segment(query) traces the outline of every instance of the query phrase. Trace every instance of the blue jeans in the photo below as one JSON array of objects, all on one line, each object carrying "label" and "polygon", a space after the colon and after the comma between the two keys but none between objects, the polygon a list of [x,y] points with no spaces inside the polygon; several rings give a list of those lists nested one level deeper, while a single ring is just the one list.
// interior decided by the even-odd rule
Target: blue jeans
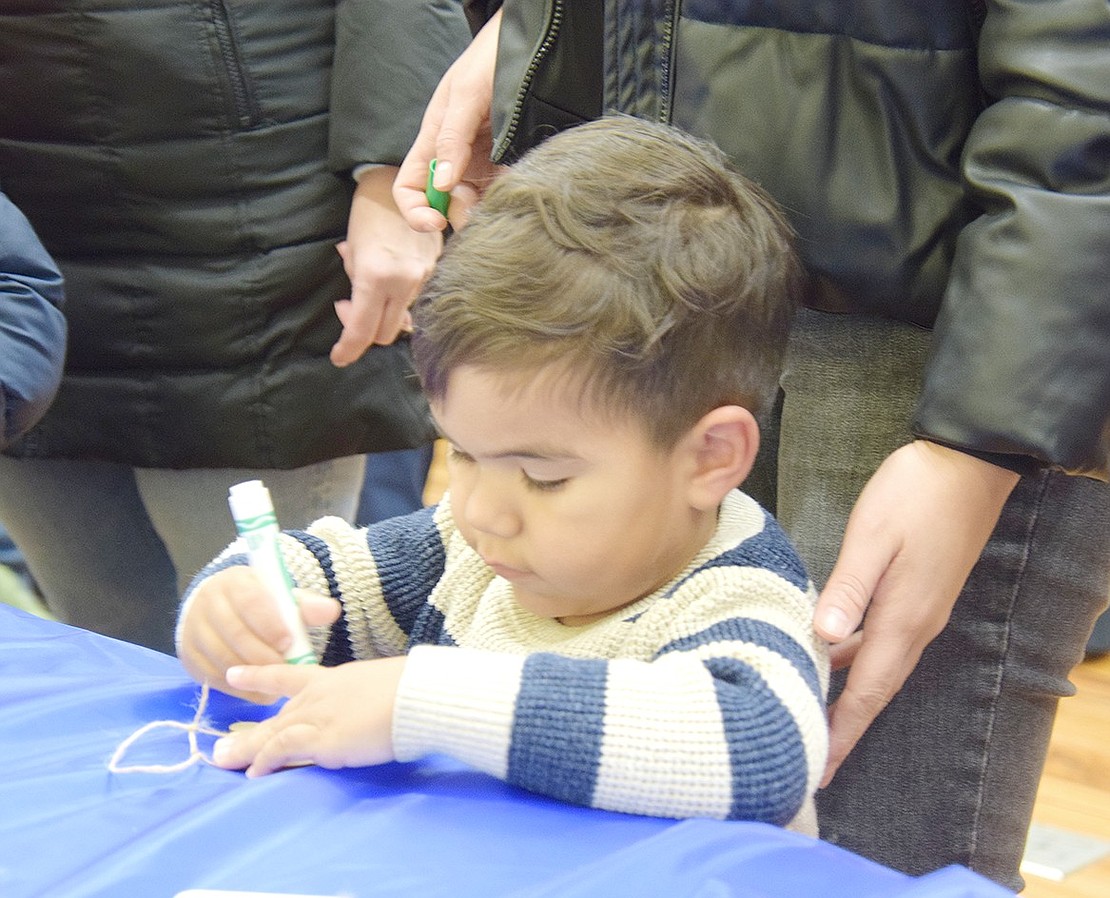
[{"label": "blue jeans", "polygon": [[[1073,693],[1068,678],[1107,599],[1110,580],[1110,486],[1092,480],[1047,472],[1019,481],[946,629],[928,648],[904,688],[878,718],[818,800],[821,837],[915,876],[951,863],[963,864],[1015,890],[1021,886],[1018,868],[1059,697]],[[929,348],[930,332],[908,325],[862,316],[825,314],[804,310],[792,332],[779,406],[764,426],[765,440],[757,469],[744,488],[776,511],[820,586],[830,573],[851,506],[869,476],[891,450],[913,439],[908,427]],[[834,694],[842,685],[842,676],[834,679]]]},{"label": "blue jeans", "polygon": [[30,575],[27,569],[26,562],[21,552],[1,522],[0,523],[0,564],[10,569],[23,581],[30,587],[31,581]]},{"label": "blue jeans", "polygon": [[1087,646],[1087,653],[1093,656],[1100,656],[1110,651],[1110,612],[1103,614],[1096,623],[1094,630]]},{"label": "blue jeans", "polygon": [[271,492],[280,523],[287,528],[301,527],[328,513],[352,520],[363,477],[364,456],[359,455],[289,470],[213,469],[145,469],[107,462],[54,459],[18,459],[0,456],[0,517],[21,550],[50,610],[64,622],[171,653],[178,598],[193,575],[235,538],[235,533],[227,503],[228,486],[246,479],[262,479]]},{"label": "blue jeans", "polygon": [[423,507],[423,493],[433,455],[433,445],[423,447],[367,455],[365,476],[354,523],[364,526],[383,520],[408,514]]}]

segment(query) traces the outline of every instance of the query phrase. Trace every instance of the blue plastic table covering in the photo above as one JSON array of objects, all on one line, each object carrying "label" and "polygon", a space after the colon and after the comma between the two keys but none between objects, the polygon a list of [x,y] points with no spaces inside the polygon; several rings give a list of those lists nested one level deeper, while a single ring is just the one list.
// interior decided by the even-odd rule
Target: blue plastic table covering
[{"label": "blue plastic table covering", "polygon": [[[670,821],[577,808],[525,792],[445,758],[338,771],[301,767],[256,780],[201,764],[175,774],[111,774],[106,764],[119,743],[142,725],[157,719],[192,720],[199,692],[174,658],[0,607],[0,896],[48,898],[168,898],[189,887],[367,896],[674,896],[843,896],[853,898],[996,898],[1013,894],[958,866],[914,879],[822,842],[759,824],[705,820]],[[163,730],[147,734],[124,759],[125,763],[174,764],[189,755],[186,733]],[[217,728],[273,712],[214,692],[206,719]]]}]

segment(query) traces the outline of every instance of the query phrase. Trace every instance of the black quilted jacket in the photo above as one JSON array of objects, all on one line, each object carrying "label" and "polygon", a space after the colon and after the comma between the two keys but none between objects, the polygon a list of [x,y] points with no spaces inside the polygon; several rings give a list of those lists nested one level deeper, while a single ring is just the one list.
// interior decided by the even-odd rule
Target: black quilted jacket
[{"label": "black quilted jacket", "polygon": [[23,455],[99,458],[152,467],[294,467],[343,455],[417,445],[433,438],[425,405],[409,366],[407,345],[374,348],[358,363],[340,371],[327,357],[339,330],[332,303],[350,294],[335,245],[345,234],[352,187],[351,166],[363,162],[399,162],[411,142],[431,89],[470,37],[458,3],[412,4],[401,0],[337,3],[327,0],[22,0],[0,5],[0,185],[29,218],[65,275],[70,344],[64,379],[54,405],[41,423],[9,451]]}]

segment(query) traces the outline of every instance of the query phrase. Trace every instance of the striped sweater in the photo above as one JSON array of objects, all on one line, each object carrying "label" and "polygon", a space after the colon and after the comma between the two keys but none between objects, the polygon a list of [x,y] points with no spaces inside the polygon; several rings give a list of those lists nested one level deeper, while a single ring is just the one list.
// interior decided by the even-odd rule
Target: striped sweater
[{"label": "striped sweater", "polygon": [[[710,817],[766,821],[816,834],[813,796],[828,752],[824,704],[828,675],[826,648],[810,625],[816,593],[779,525],[748,496],[736,490],[723,502],[715,534],[688,567],[657,591],[599,621],[574,628],[537,616],[514,603],[511,584],[494,574],[462,538],[453,520],[449,496],[435,507],[360,530],[334,517],[283,535],[283,552],[296,585],[335,597],[344,611],[334,625],[313,635],[325,664],[408,653],[396,701],[393,728],[394,751],[400,761],[441,752],[524,788],[577,804],[631,813],[671,817]],[[247,560],[240,545],[234,544],[199,576]]]}]

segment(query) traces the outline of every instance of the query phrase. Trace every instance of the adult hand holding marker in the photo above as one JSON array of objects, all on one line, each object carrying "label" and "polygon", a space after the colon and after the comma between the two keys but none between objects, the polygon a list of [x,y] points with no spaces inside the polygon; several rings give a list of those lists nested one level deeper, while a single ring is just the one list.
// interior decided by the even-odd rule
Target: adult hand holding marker
[{"label": "adult hand holding marker", "polygon": [[273,597],[283,622],[292,636],[292,641],[283,654],[287,662],[291,664],[317,664],[318,660],[310,642],[293,589],[293,583],[285,567],[279,543],[280,530],[269,491],[260,480],[252,480],[233,485],[230,489],[228,500],[237,531],[246,543],[251,566]]},{"label": "adult hand holding marker", "polygon": [[[492,98],[494,62],[501,17],[499,10],[444,75],[434,93],[425,112],[419,133],[401,166],[393,186],[393,196],[399,210],[412,228],[418,231],[444,230],[449,223],[457,230],[461,228],[486,187],[495,179],[502,168],[491,162],[490,106]],[[451,201],[447,214],[437,210],[427,189],[429,185],[436,191],[450,194]],[[434,174],[430,174],[433,159],[436,163]]]}]

